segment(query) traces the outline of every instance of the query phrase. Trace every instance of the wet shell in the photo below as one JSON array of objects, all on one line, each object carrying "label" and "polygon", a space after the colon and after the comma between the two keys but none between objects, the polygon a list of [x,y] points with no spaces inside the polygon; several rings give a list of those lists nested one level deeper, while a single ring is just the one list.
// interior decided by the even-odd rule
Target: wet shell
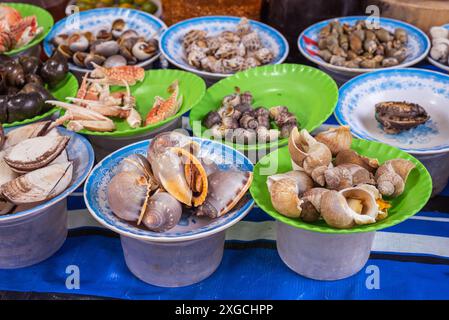
[{"label": "wet shell", "polygon": [[17,204],[21,204],[38,202],[50,199],[56,196],[65,190],[71,183],[73,171],[73,164],[69,162],[49,165],[49,166],[32,171],[13,180],[5,184],[1,187],[1,191],[4,197],[12,203]]},{"label": "wet shell", "polygon": [[168,193],[164,192],[158,192],[152,196],[149,201],[143,217],[142,222],[148,229],[157,232],[163,232],[171,229],[176,226],[180,219],[182,214],[182,208],[180,203],[172,196]]},{"label": "wet shell", "polygon": [[300,217],[303,221],[310,222],[314,222],[320,219],[321,203],[322,195],[329,190],[322,188],[312,188],[302,194],[301,201],[303,202],[301,205],[302,212]]},{"label": "wet shell", "polygon": [[310,175],[315,168],[324,166],[326,167],[331,163],[332,157],[331,151],[329,149],[326,145],[317,141],[304,129],[299,132],[296,126],[292,131],[289,138],[288,147],[292,161],[292,165],[294,169],[301,169],[305,171]]},{"label": "wet shell", "polygon": [[355,164],[361,166],[367,170],[373,173],[376,171],[379,166],[379,163],[377,159],[370,158],[359,155],[356,151],[352,150],[343,150],[338,153],[335,159],[335,165],[338,166],[344,164]]},{"label": "wet shell", "polygon": [[350,150],[352,141],[352,136],[350,132],[349,126],[341,126],[336,128],[331,128],[327,130],[316,135],[315,138],[316,140],[325,144],[331,151],[333,156],[337,155],[340,152],[344,150]]},{"label": "wet shell", "polygon": [[378,207],[374,198],[371,193],[361,188],[348,188],[338,192],[333,190],[323,193],[321,200],[321,215],[328,225],[341,229],[350,228],[357,224],[357,225],[368,224],[376,222],[376,218],[378,213]]},{"label": "wet shell", "polygon": [[246,172],[233,169],[225,171],[217,171],[213,173],[208,177],[209,183],[209,191],[205,202],[194,212],[199,216],[206,216],[212,218],[217,218],[222,216],[234,208],[248,190],[251,184],[253,176],[253,172]]},{"label": "wet shell", "polygon": [[108,202],[111,209],[118,217],[127,221],[137,221],[139,218],[143,209],[148,194],[147,181],[145,177],[134,171],[123,171],[115,175],[108,184]]},{"label": "wet shell", "polygon": [[267,181],[268,190],[269,190],[273,207],[280,213],[286,216],[295,218],[300,216],[302,211],[301,206],[303,202],[300,198],[300,195],[309,190],[313,187],[313,181],[306,173],[299,171],[291,171],[291,172],[270,176]]},{"label": "wet shell", "polygon": [[30,138],[41,136],[45,135],[52,121],[41,121],[43,122],[38,122],[24,126],[18,128],[10,131],[6,134],[5,149],[14,146],[23,141]]},{"label": "wet shell", "polygon": [[0,186],[14,179],[19,175],[11,169],[4,160],[5,151],[0,151]]},{"label": "wet shell", "polygon": [[336,190],[340,190],[358,185],[359,184],[374,184],[375,182],[370,172],[364,168],[358,165],[354,164],[343,164],[336,167],[326,170],[324,174],[325,179],[327,188]]},{"label": "wet shell", "polygon": [[68,144],[70,137],[66,136],[59,136],[55,137],[50,136],[30,138],[19,143],[7,151],[4,160],[12,169],[20,172],[24,172],[33,170],[44,167],[53,161],[57,157],[58,157]]},{"label": "wet shell", "polygon": [[378,188],[382,195],[387,196],[396,197],[402,194],[404,190],[407,179],[409,174],[416,166],[410,161],[405,159],[393,159],[385,162],[376,172],[375,176]]}]

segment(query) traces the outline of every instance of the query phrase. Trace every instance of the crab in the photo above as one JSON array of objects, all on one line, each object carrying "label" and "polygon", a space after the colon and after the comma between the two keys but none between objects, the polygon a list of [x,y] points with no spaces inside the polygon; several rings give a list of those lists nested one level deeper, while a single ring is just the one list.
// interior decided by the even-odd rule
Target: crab
[{"label": "crab", "polygon": [[4,52],[24,46],[31,42],[35,37],[43,31],[43,28],[38,26],[36,16],[30,16],[23,18],[19,12],[15,9],[7,6],[2,5],[0,8],[0,52]]},{"label": "crab", "polygon": [[142,82],[145,76],[145,71],[143,68],[136,66],[128,66],[130,65],[107,68],[93,63],[92,64],[95,68],[90,75],[92,79],[90,81],[102,84],[115,85],[122,86],[124,81],[130,86],[134,85],[138,82]]},{"label": "crab", "polygon": [[115,123],[108,117],[116,117],[126,119],[129,124],[132,128],[136,128],[140,126],[142,121],[140,115],[135,108],[136,104],[135,98],[131,94],[128,84],[124,79],[122,83],[125,87],[127,91],[110,92],[109,84],[103,84],[92,81],[87,74],[83,79],[80,89],[76,97],[71,97],[67,98],[71,103],[56,101],[47,101],[47,103],[63,108],[67,111],[65,115],[55,121],[55,125],[59,125],[68,121],[67,128],[74,131],[79,131],[85,128],[89,130],[102,132],[115,130]]},{"label": "crab", "polygon": [[145,125],[149,125],[157,123],[166,119],[176,114],[179,110],[182,104],[182,95],[179,94],[179,83],[177,79],[168,87],[168,92],[171,93],[170,97],[166,99],[161,98],[163,97],[157,96],[155,97],[155,101],[152,108],[146,117]]}]

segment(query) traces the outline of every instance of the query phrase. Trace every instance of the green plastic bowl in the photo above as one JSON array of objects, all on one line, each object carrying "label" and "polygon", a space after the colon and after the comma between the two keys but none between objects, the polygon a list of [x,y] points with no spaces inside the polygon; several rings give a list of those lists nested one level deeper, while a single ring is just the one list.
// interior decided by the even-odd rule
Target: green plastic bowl
[{"label": "green plastic bowl", "polygon": [[[78,82],[76,78],[72,73],[68,73],[65,79],[59,83],[57,87],[49,89],[50,93],[58,100],[65,101],[65,98],[71,96],[75,96],[78,90]],[[4,123],[3,125],[5,128],[23,125],[39,121],[49,117],[54,113],[60,109],[55,107],[44,113],[39,115],[35,117],[23,120],[10,123]]]},{"label": "green plastic bowl", "polygon": [[284,173],[292,170],[291,159],[288,151],[288,147],[281,148],[269,154],[260,160],[256,165],[254,169],[254,178],[250,191],[257,205],[268,214],[277,220],[294,227],[314,232],[340,234],[346,234],[364,232],[370,232],[393,226],[403,221],[412,216],[422,209],[429,199],[432,191],[432,180],[428,172],[421,162],[412,156],[401,150],[385,144],[371,141],[354,139],[352,145],[352,149],[365,156],[378,159],[381,164],[389,159],[400,158],[412,161],[416,166],[411,172],[407,180],[404,193],[391,201],[391,207],[387,218],[373,224],[356,226],[349,229],[340,229],[334,228],[326,224],[323,220],[313,223],[308,223],[301,220],[287,217],[282,215],[275,210],[272,205],[266,182],[268,175],[263,174],[270,166],[276,168],[278,173]]},{"label": "green plastic bowl", "polygon": [[[182,105],[177,114],[158,123],[137,128],[131,128],[127,123],[126,119],[112,118],[116,126],[116,130],[112,132],[97,132],[84,129],[78,132],[87,135],[118,137],[128,137],[146,133],[162,126],[167,123],[172,121],[192,109],[200,100],[206,91],[206,87],[203,79],[191,73],[178,70],[165,69],[167,70],[146,70],[144,81],[131,87],[131,94],[136,97],[137,110],[140,114],[143,120],[151,109],[153,105],[155,96],[160,96],[167,99],[170,95],[167,91],[168,87],[177,79],[179,82],[179,90],[183,97]],[[123,87],[113,87],[111,91],[123,90]]]},{"label": "green plastic bowl", "polygon": [[[207,128],[203,126],[193,125],[197,121],[201,122],[210,111],[218,109],[224,96],[232,94],[236,85],[243,91],[250,91],[254,97],[254,106],[263,106],[267,108],[280,105],[286,105],[290,111],[296,115],[301,127],[311,131],[319,127],[332,113],[338,101],[338,87],[332,78],[325,73],[313,67],[295,64],[280,64],[278,65],[268,65],[247,70],[221,80],[209,88],[201,101],[190,113],[190,122],[194,135],[201,137]],[[247,145],[223,141],[239,150],[250,150],[269,149],[283,146],[288,143],[288,139],[281,139],[272,143]]]},{"label": "green plastic bowl", "polygon": [[43,31],[32,41],[28,44],[20,48],[15,49],[4,53],[11,56],[15,55],[39,44],[47,35],[50,31],[53,26],[54,22],[52,15],[47,11],[37,6],[21,3],[1,3],[0,1],[0,5],[8,6],[13,8],[17,10],[21,13],[22,17],[31,16],[35,15],[38,21],[38,25],[43,28]]}]

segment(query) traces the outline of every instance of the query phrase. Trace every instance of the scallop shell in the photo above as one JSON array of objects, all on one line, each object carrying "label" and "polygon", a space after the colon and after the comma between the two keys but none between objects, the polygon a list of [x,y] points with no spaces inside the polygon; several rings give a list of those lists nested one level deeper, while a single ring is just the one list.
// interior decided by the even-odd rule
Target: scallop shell
[{"label": "scallop shell", "polygon": [[315,138],[316,140],[325,144],[331,151],[333,156],[337,155],[340,152],[344,150],[349,150],[351,147],[352,139],[352,135],[351,135],[349,126],[341,126],[336,128],[331,128],[316,135]]}]

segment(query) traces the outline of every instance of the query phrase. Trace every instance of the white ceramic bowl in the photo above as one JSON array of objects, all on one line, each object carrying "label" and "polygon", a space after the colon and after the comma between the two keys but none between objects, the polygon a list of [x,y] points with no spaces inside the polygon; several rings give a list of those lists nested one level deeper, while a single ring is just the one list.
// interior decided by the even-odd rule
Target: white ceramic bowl
[{"label": "white ceramic bowl", "polygon": [[[445,64],[442,63],[432,58],[429,53],[428,60],[428,61],[433,65],[447,72],[449,72],[449,65]],[[442,27],[449,30],[449,24],[447,24],[440,26]]]},{"label": "white ceramic bowl", "polygon": [[[375,71],[380,69],[354,68],[348,68],[339,66],[335,66],[323,60],[317,53],[318,48],[317,43],[318,37],[320,30],[332,21],[337,20],[342,23],[346,23],[353,26],[358,20],[365,20],[369,18],[368,16],[349,16],[322,21],[311,26],[304,30],[300,35],[298,39],[298,47],[300,51],[307,59],[323,68],[336,74],[344,76],[348,78],[356,76],[360,74]],[[397,66],[382,69],[402,68],[411,66],[423,60],[427,55],[430,49],[430,40],[424,32],[410,24],[397,20],[386,18],[379,18],[379,25],[392,33],[396,28],[402,28],[407,31],[409,40],[407,45],[408,55],[405,61]]]},{"label": "white ceramic bowl", "polygon": [[[169,27],[162,35],[160,41],[160,49],[165,58],[171,63],[181,69],[195,73],[207,79],[211,79],[215,80],[225,78],[233,74],[215,73],[200,70],[192,66],[187,63],[182,45],[182,41],[185,34],[193,29],[205,30],[208,31],[208,35],[215,35],[226,30],[234,30],[242,18],[229,16],[206,16],[189,19],[179,22]],[[251,27],[258,32],[264,46],[270,49],[274,54],[274,58],[271,64],[280,64],[286,59],[289,51],[289,46],[287,41],[283,35],[273,28],[258,21],[250,20]]]},{"label": "white ceramic bowl", "polygon": [[[57,22],[45,39],[43,43],[44,52],[47,56],[51,56],[55,48],[51,42],[54,37],[60,34],[71,34],[78,31],[90,31],[94,33],[102,29],[109,28],[114,20],[121,18],[125,20],[127,24],[127,28],[136,30],[140,34],[148,37],[151,35],[157,35],[167,28],[164,22],[152,15],[141,11],[123,8],[102,8],[83,11],[76,15],[72,15]],[[80,67],[72,63],[69,63],[69,69],[76,74],[83,74],[90,71],[90,69]],[[148,69],[156,59],[160,57],[160,52],[151,58],[136,65]]]}]

